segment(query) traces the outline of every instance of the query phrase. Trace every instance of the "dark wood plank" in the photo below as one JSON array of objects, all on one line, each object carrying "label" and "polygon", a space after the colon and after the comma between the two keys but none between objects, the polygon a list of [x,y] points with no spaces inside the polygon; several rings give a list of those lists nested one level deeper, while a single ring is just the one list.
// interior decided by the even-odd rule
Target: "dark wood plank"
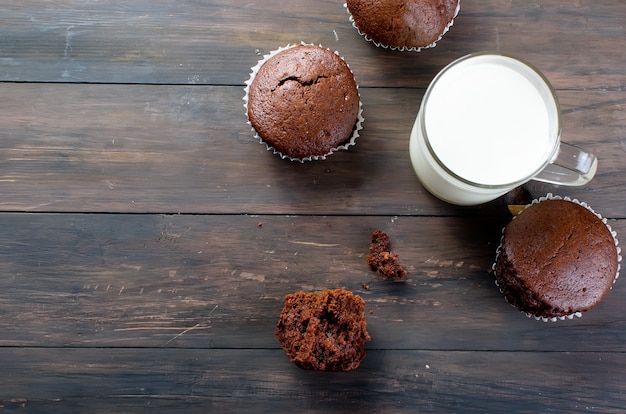
[{"label": "dark wood plank", "polygon": [[[504,301],[489,273],[504,221],[478,218],[300,216],[216,216],[1,214],[0,247],[0,346],[255,348],[278,348],[273,332],[286,293],[342,287],[358,293],[365,299],[372,349],[397,349],[626,352],[626,322],[621,316],[626,293],[626,285],[620,279],[602,304],[579,319],[548,323],[526,318]],[[365,263],[371,232],[379,227],[387,232],[409,273],[405,283],[381,282]],[[625,221],[611,221],[619,234],[626,234]]]},{"label": "dark wood plank", "polygon": [[243,411],[258,413],[291,412],[393,412],[404,413],[427,412],[563,412],[574,413],[590,412],[621,413],[626,402],[623,383],[618,380],[626,368],[626,358],[623,353],[507,352],[370,351],[357,371],[349,373],[321,373],[302,370],[289,363],[282,350],[214,350],[1,348],[0,358],[3,374],[0,380],[0,406],[4,412],[133,412],[137,411],[216,412],[226,413]]},{"label": "dark wood plank", "polygon": [[[556,87],[563,107],[563,140],[591,149],[600,159],[599,175],[587,187],[572,189],[537,183],[525,185],[534,197],[552,192],[585,200],[606,217],[620,237],[626,234],[625,167],[626,140],[624,18],[626,6],[622,0],[511,1],[503,0],[462,0],[461,16],[437,47],[419,54],[385,51],[363,40],[351,26],[341,0],[234,2],[225,0],[47,1],[24,0],[0,5],[0,267],[0,411],[5,412],[290,412],[623,412],[626,392],[619,376],[626,368],[626,322],[622,318],[626,289],[622,279],[599,306],[578,319],[547,324],[527,318],[506,303],[489,274],[502,226],[511,220],[503,199],[475,208],[458,208],[438,201],[423,190],[412,171],[407,151],[409,134],[426,86],[440,69],[455,58],[478,50],[499,50],[523,57],[543,70]],[[272,49],[299,41],[318,43],[339,51],[348,61],[361,88],[366,121],[358,146],[318,163],[291,163],[278,159],[253,140],[242,106],[243,84],[256,60]],[[365,298],[369,333],[368,355],[356,373],[332,374],[303,371],[290,363],[272,333],[286,293],[339,287],[351,290]],[[409,274],[403,283],[380,281],[364,262],[372,230],[385,229]]]},{"label": "dark wood plank", "polygon": [[242,84],[259,55],[290,43],[303,41],[321,44],[340,51],[351,65],[361,86],[395,86],[424,87],[439,69],[455,58],[480,50],[499,50],[520,55],[540,67],[559,89],[623,89],[625,50],[613,46],[624,42],[623,16],[626,10],[622,0],[586,1],[551,1],[463,0],[461,12],[452,29],[434,49],[418,54],[400,54],[378,49],[361,38],[350,24],[342,0],[316,1],[314,8],[307,0],[246,2],[234,3],[226,0],[200,1],[140,0],[129,4],[110,1],[89,2],[70,0],[44,3],[30,0],[3,4],[0,11],[0,80],[12,81],[196,84]]},{"label": "dark wood plank", "polygon": [[[3,211],[40,211],[200,213],[333,214],[436,215],[493,214],[502,210],[502,205],[469,209],[454,208],[433,198],[419,184],[412,169],[408,153],[408,140],[423,91],[414,89],[384,88],[361,88],[365,120],[361,137],[352,149],[331,155],[326,161],[301,164],[279,159],[254,140],[244,113],[242,87],[39,84],[0,84],[3,106],[0,116],[0,191],[3,195],[0,206]],[[600,159],[599,175],[585,188],[569,188],[538,184],[529,187],[536,196],[552,192],[579,198],[590,203],[607,218],[626,218],[626,204],[621,193],[612,190],[625,186],[626,118],[624,91],[559,91],[564,113],[563,140],[591,149]]]}]

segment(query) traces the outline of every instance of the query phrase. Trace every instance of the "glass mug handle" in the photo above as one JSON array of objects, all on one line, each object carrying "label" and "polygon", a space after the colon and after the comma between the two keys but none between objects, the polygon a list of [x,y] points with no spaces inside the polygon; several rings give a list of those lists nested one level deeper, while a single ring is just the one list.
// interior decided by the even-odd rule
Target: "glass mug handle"
[{"label": "glass mug handle", "polygon": [[574,186],[582,186],[591,180],[595,175],[597,168],[597,157],[573,145],[562,142],[560,142],[558,151],[550,163],[539,173],[532,178],[535,180],[559,185]]}]

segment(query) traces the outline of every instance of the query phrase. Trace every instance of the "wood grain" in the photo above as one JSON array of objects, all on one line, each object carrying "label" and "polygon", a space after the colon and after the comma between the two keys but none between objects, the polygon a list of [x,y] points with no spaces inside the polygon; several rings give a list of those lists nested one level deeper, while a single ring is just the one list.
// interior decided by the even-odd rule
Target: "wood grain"
[{"label": "wood grain", "polygon": [[[408,140],[423,91],[397,88],[361,88],[365,119],[364,128],[355,147],[329,156],[324,162],[293,163],[274,156],[254,139],[243,108],[244,91],[241,87],[53,84],[0,84],[5,107],[0,113],[0,155],[0,191],[4,196],[0,202],[3,211],[39,211],[187,213],[336,214],[445,215],[485,213],[493,215],[505,210],[501,204],[470,209],[457,208],[438,201],[422,188],[413,172],[408,153]],[[571,188],[540,184],[529,186],[535,196],[553,192],[587,201],[608,218],[626,218],[626,207],[621,194],[606,189],[626,186],[625,162],[626,145],[622,134],[626,129],[626,98],[623,92],[597,91],[560,91],[559,95],[564,111],[563,140],[593,151],[600,158],[599,175],[585,188]]]},{"label": "wood grain", "polygon": [[[418,53],[400,53],[378,48],[363,39],[349,23],[343,0],[234,2],[225,0],[43,1],[22,0],[0,4],[0,282],[0,412],[95,412],[399,412],[623,412],[626,391],[619,375],[626,369],[625,283],[620,279],[603,302],[579,318],[549,324],[525,317],[503,300],[490,271],[503,226],[511,219],[505,196],[481,207],[462,208],[446,204],[427,194],[414,175],[408,154],[408,138],[426,87],[439,70],[458,57],[477,51],[492,50],[518,55],[541,69],[555,86],[563,110],[563,140],[590,150],[599,157],[598,175],[586,187],[570,188],[531,182],[523,187],[535,198],[549,192],[584,200],[605,217],[621,238],[626,232],[626,174],[625,3],[621,0],[462,0],[461,13],[437,47]],[[294,163],[279,159],[254,140],[243,109],[243,86],[252,66],[267,52],[301,40],[338,50],[354,71],[364,105],[365,127],[355,147],[320,162]],[[357,372],[332,375],[301,370],[289,362],[272,334],[286,293],[346,287],[365,298],[369,334],[367,356]],[[380,281],[364,262],[372,230],[385,229],[409,274],[403,283]]]},{"label": "wood grain", "polygon": [[[203,413],[207,411],[233,412],[250,411],[262,413],[298,411],[317,412],[463,412],[492,413],[506,407],[515,412],[565,411],[570,413],[597,412],[618,413],[626,402],[620,382],[615,380],[626,368],[624,353],[507,352],[435,351],[370,351],[356,372],[337,374],[304,371],[289,363],[281,350],[187,350],[153,349],[148,355],[144,349],[23,349],[1,348],[0,359],[4,374],[0,380],[0,403],[6,412],[47,412],[61,410],[65,412],[158,411],[178,411]],[[27,373],[37,371],[36,377]]]},{"label": "wood grain", "polygon": [[517,54],[534,63],[543,70],[559,89],[623,90],[626,70],[622,64],[626,59],[625,48],[611,48],[612,43],[624,43],[623,6],[621,0],[548,1],[464,0],[460,13],[452,29],[435,48],[418,54],[399,54],[379,49],[362,39],[351,25],[342,0],[317,0],[312,8],[307,0],[280,1],[269,5],[265,2],[139,0],[129,4],[112,1],[87,2],[72,0],[57,2],[20,1],[3,5],[0,14],[0,52],[0,79],[7,81],[31,81],[242,85],[247,71],[263,54],[289,43],[305,42],[321,44],[339,51],[351,65],[361,86],[380,86],[425,87],[436,72],[453,59],[478,50],[498,50]]},{"label": "wood grain", "polygon": [[[361,295],[366,302],[368,328],[373,339],[367,346],[373,349],[540,351],[544,350],[626,352],[623,332],[626,328],[620,309],[626,297],[624,283],[617,283],[604,302],[579,319],[552,324],[526,318],[507,303],[497,289],[490,271],[505,220],[501,219],[325,216],[315,217],[290,216],[100,215],[2,214],[0,220],[4,232],[0,240],[0,306],[2,310],[0,346],[59,347],[105,347],[278,348],[273,332],[286,294],[298,291],[314,291],[342,287]],[[378,279],[365,262],[372,230],[385,229],[409,274],[405,283],[389,283]],[[620,234],[626,234],[623,220],[611,222]],[[602,341],[591,340],[594,335],[602,337]]]}]

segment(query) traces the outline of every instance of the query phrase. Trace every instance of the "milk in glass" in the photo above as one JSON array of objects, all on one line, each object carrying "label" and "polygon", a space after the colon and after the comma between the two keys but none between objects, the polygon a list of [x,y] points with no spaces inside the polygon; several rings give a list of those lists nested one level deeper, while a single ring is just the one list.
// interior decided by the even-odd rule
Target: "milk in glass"
[{"label": "milk in glass", "polygon": [[426,93],[411,135],[410,152],[412,163],[420,181],[432,193],[443,200],[462,205],[478,204],[494,199],[533,177],[551,161],[558,147],[560,131],[560,119],[558,103],[552,89],[538,72],[518,60],[497,54],[478,54],[458,61],[444,69],[433,81]]}]

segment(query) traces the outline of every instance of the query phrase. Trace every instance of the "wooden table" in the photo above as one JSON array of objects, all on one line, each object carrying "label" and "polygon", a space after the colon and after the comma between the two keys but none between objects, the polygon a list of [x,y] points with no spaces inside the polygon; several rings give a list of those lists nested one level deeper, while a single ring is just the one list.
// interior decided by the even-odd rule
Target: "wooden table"
[{"label": "wooden table", "polygon": [[[494,50],[512,53],[535,64],[552,81],[563,107],[563,140],[593,150],[601,160],[598,175],[586,188],[570,188],[534,183],[525,187],[534,198],[550,192],[588,202],[626,237],[626,49],[625,44],[626,4],[621,0],[465,0],[453,28],[435,48],[415,54],[383,50],[362,39],[349,22],[342,0],[237,2],[221,0],[53,1],[20,0],[0,5],[0,227],[0,412],[313,412],[620,412],[626,405],[626,316],[626,283],[620,280],[603,302],[580,318],[550,324],[526,318],[503,300],[490,272],[502,226],[510,220],[505,197],[480,207],[455,207],[435,199],[420,186],[409,163],[408,137],[425,89],[435,74],[454,59],[475,51]],[[244,81],[262,54],[300,40],[338,50],[354,71],[364,106],[365,125],[356,146],[320,162],[295,163],[278,159],[252,138],[242,103]],[[290,363],[273,335],[285,294],[340,287],[364,297],[371,341],[361,367],[350,373],[307,372]],[[404,283],[380,281],[364,262],[372,230],[386,230],[409,275]]]}]

